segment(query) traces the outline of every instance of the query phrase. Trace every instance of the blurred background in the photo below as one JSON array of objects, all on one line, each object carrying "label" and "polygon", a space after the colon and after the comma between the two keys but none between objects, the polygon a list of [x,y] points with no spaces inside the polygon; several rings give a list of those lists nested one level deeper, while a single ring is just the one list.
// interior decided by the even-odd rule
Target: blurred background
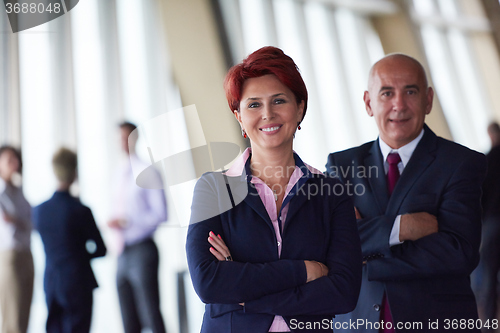
[{"label": "blurred background", "polygon": [[[206,142],[234,142],[243,150],[247,143],[241,136],[239,127],[228,107],[221,84],[228,68],[262,46],[273,45],[282,48],[298,65],[309,90],[309,109],[295,140],[295,149],[304,161],[323,171],[328,153],[361,144],[377,137],[376,123],[366,115],[362,98],[370,66],[385,54],[397,52],[407,53],[423,63],[438,96],[426,123],[439,135],[481,152],[488,152],[490,145],[486,129],[489,122],[500,119],[500,5],[498,0],[83,0],[67,14],[43,25],[13,34],[5,11],[0,12],[0,143],[11,143],[23,149],[23,192],[33,207],[52,196],[56,182],[51,169],[52,154],[62,145],[78,152],[78,186],[72,190],[91,208],[106,242],[111,238],[106,223],[111,213],[111,184],[116,167],[122,158],[117,123],[126,119],[141,126],[156,117],[195,104],[198,120],[181,115],[169,118],[161,144],[176,151],[192,147],[192,138],[202,135]],[[160,285],[163,316],[169,333],[199,332],[204,307],[192,289],[188,274],[184,248],[186,229],[181,217],[189,215],[190,195],[181,198],[185,205],[177,204],[167,186],[166,190],[170,219],[161,226],[155,236],[160,252]],[[92,332],[123,332],[115,284],[116,256],[111,252],[105,258],[94,260],[93,266],[100,287],[95,292]],[[45,332],[46,309],[43,290],[44,251],[39,237],[34,231],[32,243],[36,274],[29,333]],[[176,174],[167,174],[164,181],[175,180]],[[138,153],[148,161],[147,150]]]}]

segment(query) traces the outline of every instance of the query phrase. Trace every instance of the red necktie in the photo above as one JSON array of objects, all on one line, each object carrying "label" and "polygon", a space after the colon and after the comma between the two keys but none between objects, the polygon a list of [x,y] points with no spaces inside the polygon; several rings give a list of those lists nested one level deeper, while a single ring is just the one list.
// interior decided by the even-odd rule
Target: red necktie
[{"label": "red necktie", "polygon": [[387,161],[389,165],[389,167],[387,175],[387,184],[388,188],[389,196],[391,195],[398,180],[400,176],[398,165],[398,164],[401,160],[401,159],[398,153],[390,153],[387,157]]},{"label": "red necktie", "polygon": [[[387,184],[388,188],[389,196],[392,195],[395,186],[400,176],[398,165],[401,159],[398,153],[390,153],[387,158],[387,161],[389,165],[387,176]],[[395,331],[392,324],[391,329],[387,328],[387,323],[390,322],[394,325],[391,311],[389,305],[388,299],[385,293],[384,294],[381,309],[380,320],[384,322],[384,324],[379,331],[381,333],[394,333]]]}]

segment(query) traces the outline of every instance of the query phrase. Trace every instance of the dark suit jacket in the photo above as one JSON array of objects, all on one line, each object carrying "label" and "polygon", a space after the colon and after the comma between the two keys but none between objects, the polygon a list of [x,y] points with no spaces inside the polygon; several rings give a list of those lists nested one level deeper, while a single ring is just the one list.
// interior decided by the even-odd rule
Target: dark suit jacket
[{"label": "dark suit jacket", "polygon": [[[51,297],[74,297],[80,292],[90,292],[98,286],[91,268],[90,259],[103,256],[107,251],[96,225],[90,209],[80,203],[78,199],[73,197],[67,192],[55,192],[52,198],[33,209],[33,222],[42,239],[46,255],[46,266],[44,280],[44,288],[48,302]],[[94,251],[88,252],[87,247]],[[89,240],[94,244],[87,243]]]},{"label": "dark suit jacket", "polygon": [[[485,176],[486,162],[484,155],[436,136],[425,124],[425,132],[403,172],[390,199],[388,195],[381,151],[377,140],[352,149],[332,154],[328,157],[327,172],[336,174],[348,185],[357,190],[357,194],[353,195],[354,203],[363,218],[358,223],[364,259],[368,262],[363,268],[363,281],[357,307],[350,314],[336,318],[338,322],[360,319],[374,323],[379,321],[382,298],[385,290],[389,301],[394,322],[422,322],[423,329],[396,330],[397,332],[428,331],[428,321],[439,320],[440,330],[446,329],[445,319],[477,319],[476,302],[470,286],[469,275],[478,263],[481,232],[481,184]],[[406,241],[402,244],[390,247],[389,238],[396,215],[426,211],[438,218],[439,232],[415,241]],[[377,329],[360,329],[354,332],[378,332]]]},{"label": "dark suit jacket", "polygon": [[487,219],[495,217],[497,221],[500,216],[500,146],[493,147],[488,154],[486,155],[488,164],[488,171],[485,180],[483,184],[483,208],[484,218]]},{"label": "dark suit jacket", "polygon": [[[310,173],[299,158],[295,155],[296,163],[305,174],[290,192],[283,204],[290,203],[282,235],[282,251],[279,259],[274,228],[266,210],[255,188],[244,175],[224,179],[221,173],[209,173],[202,176],[195,188],[191,220],[199,222],[201,213],[215,216],[189,226],[186,248],[189,267],[194,287],[203,302],[207,304],[201,332],[225,333],[229,332],[244,333],[267,333],[275,315],[282,315],[295,333],[300,331],[300,323],[317,322],[329,327],[334,314],[350,312],[356,304],[361,280],[361,251],[351,199],[346,195],[334,195],[333,190],[335,185],[342,186],[337,179]],[[218,261],[209,251],[210,245],[207,240],[210,231],[222,236],[232,254],[233,262]],[[329,267],[329,275],[306,284],[306,271],[303,260],[315,260],[323,263]],[[230,183],[236,206],[220,214],[210,214],[210,210],[217,210],[228,196],[226,181]],[[236,198],[240,188],[248,189],[248,195],[243,198]],[[239,306],[239,302],[244,302],[245,306]],[[318,329],[306,332],[322,331]]]}]

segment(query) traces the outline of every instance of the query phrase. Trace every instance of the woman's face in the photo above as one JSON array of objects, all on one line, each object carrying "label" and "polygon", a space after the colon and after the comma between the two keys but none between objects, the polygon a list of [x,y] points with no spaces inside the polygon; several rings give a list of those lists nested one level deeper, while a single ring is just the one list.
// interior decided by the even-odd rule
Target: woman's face
[{"label": "woman's face", "polygon": [[251,141],[252,149],[291,149],[293,142],[293,136],[296,130],[298,123],[301,122],[304,108],[304,102],[297,103],[295,96],[291,90],[286,86],[274,75],[270,74],[259,77],[248,79],[243,83],[239,112],[235,111],[235,115],[240,124],[242,129],[246,132]]},{"label": "woman's face", "polygon": [[11,180],[13,174],[19,171],[19,168],[20,164],[18,159],[15,154],[11,150],[7,149],[0,156],[0,177],[1,177],[5,180]]}]

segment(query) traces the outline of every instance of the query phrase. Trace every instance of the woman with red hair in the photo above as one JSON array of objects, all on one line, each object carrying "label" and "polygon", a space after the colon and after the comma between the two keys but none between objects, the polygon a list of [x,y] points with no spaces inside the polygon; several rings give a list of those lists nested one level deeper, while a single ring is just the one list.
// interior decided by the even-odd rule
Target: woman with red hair
[{"label": "woman with red hair", "polygon": [[224,85],[229,105],[241,128],[243,137],[249,138],[251,144],[227,171],[204,174],[197,183],[193,199],[191,220],[186,243],[188,263],[194,288],[206,306],[202,332],[233,332],[242,333],[306,331],[311,332],[332,332],[334,315],[351,311],[356,306],[361,280],[361,249],[357,231],[353,205],[342,184],[303,162],[293,150],[294,133],[299,129],[307,108],[307,89],[293,60],[276,47],[264,47],[254,52],[228,72]]}]

